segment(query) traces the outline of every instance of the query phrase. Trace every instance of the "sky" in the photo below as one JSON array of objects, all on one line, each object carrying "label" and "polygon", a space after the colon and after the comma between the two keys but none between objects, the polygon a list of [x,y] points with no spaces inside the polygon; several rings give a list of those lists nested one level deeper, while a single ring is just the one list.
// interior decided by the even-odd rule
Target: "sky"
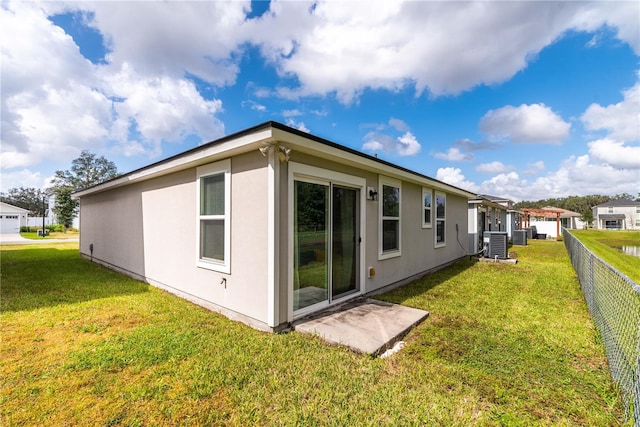
[{"label": "sky", "polygon": [[113,161],[122,174],[272,119],[475,193],[506,197],[516,201],[597,194],[640,194],[640,2],[522,1],[463,2],[409,1],[256,2],[156,1],[32,2],[0,2],[1,89],[1,189],[48,186],[56,170],[66,170],[84,149]]}]

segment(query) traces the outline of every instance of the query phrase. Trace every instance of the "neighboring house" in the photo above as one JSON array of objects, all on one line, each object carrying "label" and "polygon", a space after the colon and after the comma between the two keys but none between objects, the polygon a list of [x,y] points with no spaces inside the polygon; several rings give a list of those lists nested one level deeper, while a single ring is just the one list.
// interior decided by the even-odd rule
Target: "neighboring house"
[{"label": "neighboring house", "polygon": [[546,234],[548,238],[557,238],[558,222],[558,212],[559,214],[560,234],[562,228],[573,229],[583,229],[585,224],[579,217],[583,216],[579,213],[551,206],[547,206],[541,209],[550,213],[549,214],[537,216],[534,214],[530,220],[529,224],[536,227],[537,233],[542,234]]},{"label": "neighboring house", "polygon": [[512,242],[513,236],[513,231],[521,229],[523,221],[523,213],[514,208],[514,202],[509,199],[501,197],[488,195],[479,195],[469,200],[469,215],[468,219],[469,235],[469,252],[476,253],[483,249],[483,235],[484,231],[500,231],[507,232],[508,240]]},{"label": "neighboring house", "polygon": [[509,231],[508,236],[510,240],[511,237],[510,232],[512,228],[509,223],[507,217],[508,208],[501,204],[491,201],[488,196],[479,195],[468,200],[468,214],[469,252],[473,254],[480,252],[483,248],[483,236],[485,231]]},{"label": "neighboring house", "polygon": [[487,198],[492,202],[500,204],[506,208],[506,230],[508,234],[508,238],[511,240],[513,236],[513,231],[522,229],[524,214],[520,211],[514,208],[514,201],[506,198],[496,196],[484,195],[483,197]]},{"label": "neighboring house", "polygon": [[82,255],[259,329],[275,331],[285,328],[296,319],[355,297],[400,286],[466,255],[463,244],[467,239],[467,205],[472,193],[279,123],[268,122],[196,148],[74,194],[80,201],[80,250]]},{"label": "neighboring house", "polygon": [[20,233],[20,226],[26,226],[29,211],[25,209],[3,202],[0,202],[0,233],[4,234],[11,233]]},{"label": "neighboring house", "polygon": [[594,228],[599,229],[617,229],[640,230],[640,202],[626,199],[617,199],[596,206],[592,208],[594,221]]}]

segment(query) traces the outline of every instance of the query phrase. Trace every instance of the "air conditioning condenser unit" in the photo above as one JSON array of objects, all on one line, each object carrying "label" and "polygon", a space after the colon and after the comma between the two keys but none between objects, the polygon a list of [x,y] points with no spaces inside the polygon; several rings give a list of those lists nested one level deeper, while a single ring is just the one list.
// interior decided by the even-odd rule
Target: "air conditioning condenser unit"
[{"label": "air conditioning condenser unit", "polygon": [[495,258],[504,259],[508,258],[507,245],[508,236],[506,232],[489,231],[485,231],[483,235],[484,251],[486,257],[491,258]]}]

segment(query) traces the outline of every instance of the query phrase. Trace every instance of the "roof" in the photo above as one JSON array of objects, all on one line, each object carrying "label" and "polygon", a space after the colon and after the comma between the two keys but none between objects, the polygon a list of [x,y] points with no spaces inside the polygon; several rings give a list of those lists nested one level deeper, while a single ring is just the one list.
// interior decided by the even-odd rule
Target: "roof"
[{"label": "roof", "polygon": [[487,207],[491,207],[496,208],[502,210],[508,210],[508,207],[491,200],[485,196],[481,195],[476,196],[476,197],[469,199],[469,204],[475,204]]},{"label": "roof", "polygon": [[480,194],[479,196],[483,198],[487,199],[494,202],[503,201],[509,202],[513,202],[514,201],[505,197],[489,195],[485,194]]},{"label": "roof", "polygon": [[542,209],[548,209],[556,211],[558,210],[561,211],[560,217],[563,218],[576,217],[580,217],[583,215],[582,214],[572,211],[561,208],[559,208],[551,206],[547,206]]},{"label": "roof", "polygon": [[360,168],[390,175],[402,179],[417,182],[466,197],[475,197],[473,193],[427,176],[336,143],[273,121],[269,121],[258,125],[204,144],[194,148],[88,188],[79,190],[73,193],[73,197],[80,197],[146,180],[209,163],[243,153],[258,149],[268,143],[282,142],[293,150],[351,165],[355,164]]},{"label": "roof", "polygon": [[626,216],[623,214],[601,214],[597,216],[600,219],[626,219]]},{"label": "roof", "polygon": [[3,202],[0,202],[0,212],[5,213],[29,213],[29,210]]},{"label": "roof", "polygon": [[551,206],[547,206],[542,208],[520,208],[524,213],[536,217],[549,217],[556,218],[558,217],[562,218],[581,217],[582,215],[578,213],[564,209]]},{"label": "roof", "polygon": [[599,207],[613,207],[617,206],[621,207],[632,206],[640,206],[640,201],[635,201],[627,199],[618,199],[616,200],[612,200],[595,206],[596,208]]}]

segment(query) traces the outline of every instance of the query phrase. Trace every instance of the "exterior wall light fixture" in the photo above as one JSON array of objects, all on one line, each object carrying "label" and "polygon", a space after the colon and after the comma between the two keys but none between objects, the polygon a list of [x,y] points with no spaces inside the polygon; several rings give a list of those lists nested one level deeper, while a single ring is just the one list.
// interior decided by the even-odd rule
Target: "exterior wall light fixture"
[{"label": "exterior wall light fixture", "polygon": [[291,149],[280,145],[278,142],[271,142],[266,145],[259,148],[259,150],[263,156],[267,156],[269,152],[273,149],[278,155],[280,162],[288,162],[291,154]]}]

